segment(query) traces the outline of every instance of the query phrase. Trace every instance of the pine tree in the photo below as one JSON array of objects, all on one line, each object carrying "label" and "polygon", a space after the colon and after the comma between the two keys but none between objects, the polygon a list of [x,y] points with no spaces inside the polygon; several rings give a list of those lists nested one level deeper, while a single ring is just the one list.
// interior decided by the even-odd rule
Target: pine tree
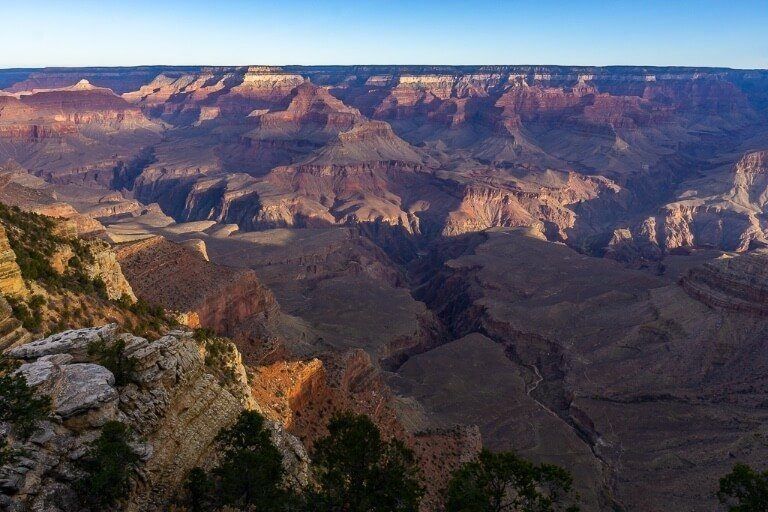
[{"label": "pine tree", "polygon": [[333,512],[414,512],[418,509],[423,490],[419,482],[413,454],[402,442],[396,440],[384,442],[378,428],[366,415],[342,414],[334,417],[328,425],[329,435],[316,443],[313,458],[314,468],[318,486],[310,501],[314,504],[314,510]]}]

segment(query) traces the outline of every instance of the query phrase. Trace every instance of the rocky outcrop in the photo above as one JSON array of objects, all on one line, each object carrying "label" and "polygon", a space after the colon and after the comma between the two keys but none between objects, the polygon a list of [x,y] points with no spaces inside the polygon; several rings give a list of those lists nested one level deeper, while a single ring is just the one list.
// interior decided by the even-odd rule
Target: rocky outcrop
[{"label": "rocky outcrop", "polygon": [[739,208],[734,209],[722,203],[708,204],[697,201],[683,201],[668,205],[664,209],[662,220],[664,245],[667,250],[679,247],[707,247],[742,252],[748,249],[752,240],[764,239],[759,220],[755,214]]},{"label": "rocky outcrop", "polygon": [[731,256],[726,255],[705,264],[691,268],[679,283],[688,294],[712,307],[761,315],[768,315],[768,264],[768,249],[761,248],[743,255]]},{"label": "rocky outcrop", "polygon": [[64,220],[67,227],[73,236],[95,236],[103,234],[105,230],[104,226],[97,220],[89,216],[81,214],[73,207],[69,204],[61,202],[57,202],[49,204],[32,206],[30,210],[46,216]]},{"label": "rocky outcrop", "polygon": [[339,100],[331,95],[327,90],[306,82],[293,89],[290,96],[290,102],[285,110],[274,110],[261,114],[257,112],[251,112],[250,118],[258,120],[259,128],[250,133],[250,137],[261,139],[287,138],[311,141],[315,139],[323,141],[334,135],[351,129],[357,123],[362,121],[363,117],[356,109],[349,107]]},{"label": "rocky outcrop", "polygon": [[66,331],[19,346],[7,352],[10,357],[23,360],[34,360],[41,357],[47,356],[67,354],[76,362],[82,362],[87,360],[87,349],[90,344],[110,339],[117,335],[118,329],[115,324],[109,324],[101,327]]},{"label": "rocky outcrop", "polygon": [[[9,355],[26,361],[19,370],[39,393],[51,395],[54,412],[52,419],[43,423],[41,432],[24,444],[25,458],[0,469],[0,482],[4,487],[3,505],[10,510],[39,509],[54,511],[70,510],[61,503],[72,503],[73,497],[70,485],[78,473],[72,462],[83,456],[85,443],[95,438],[105,421],[116,420],[129,424],[138,437],[134,448],[142,455],[141,476],[137,481],[124,509],[135,511],[165,510],[175,498],[188,471],[196,466],[209,467],[215,460],[214,439],[220,430],[231,425],[243,409],[254,406],[247,383],[239,379],[220,381],[213,375],[221,369],[208,367],[212,359],[206,357],[206,347],[193,340],[190,333],[173,331],[154,341],[119,332],[114,324],[103,327],[70,331],[12,349]],[[126,355],[136,360],[137,368],[130,383],[118,387],[110,370],[89,360],[87,345],[96,340],[112,343],[119,339],[126,343]],[[274,440],[283,455],[292,485],[307,484],[307,456],[301,444],[278,425],[271,425]],[[233,347],[233,361],[240,374],[246,374]],[[57,489],[58,496],[51,496],[50,489]]]},{"label": "rocky outcrop", "polygon": [[250,100],[254,106],[251,108],[259,108],[259,106],[280,101],[298,86],[304,83],[306,79],[299,74],[284,71],[279,68],[264,66],[251,66],[243,73],[241,81],[234,86],[227,97],[223,99],[223,103],[230,103],[235,104],[243,100]]},{"label": "rocky outcrop", "polygon": [[195,238],[196,239],[186,239],[180,244],[196,252],[206,261],[210,261],[207,251],[207,248],[204,240]]},{"label": "rocky outcrop", "polygon": [[245,156],[262,162],[264,171],[282,165],[290,164],[304,159],[313,151],[321,147],[340,133],[351,129],[365,120],[359,111],[346,105],[323,88],[304,82],[292,90],[288,98],[289,102],[285,109],[255,109],[248,116],[249,122],[256,123],[257,127],[244,135],[242,141],[245,146]]},{"label": "rocky outcrop", "polygon": [[278,313],[278,306],[271,292],[263,287],[253,271],[231,268],[209,262],[197,252],[158,236],[123,246],[117,251],[118,259],[130,284],[138,297],[180,315],[184,324],[190,327],[207,327],[220,334],[237,338],[256,339],[266,336],[270,323],[275,321]]},{"label": "rocky outcrop", "polygon": [[15,318],[11,307],[4,297],[0,297],[0,351],[19,345],[26,343],[32,340],[32,336],[22,325],[20,321]]},{"label": "rocky outcrop", "polygon": [[615,229],[605,249],[605,256],[619,261],[630,262],[641,260],[655,261],[661,259],[664,253],[662,245],[659,243],[660,237],[657,227],[657,221],[655,217],[650,217],[632,229],[624,228]]},{"label": "rocky outcrop", "polygon": [[93,262],[83,264],[87,275],[93,279],[100,278],[105,284],[108,298],[114,300],[126,296],[132,301],[136,301],[136,297],[128,281],[123,273],[115,251],[108,244],[94,241],[89,244],[93,258]]},{"label": "rocky outcrop", "polygon": [[610,254],[624,253],[618,259],[631,258],[631,254],[646,256],[656,254],[656,258],[662,254],[682,247],[716,248],[729,251],[744,252],[755,246],[765,245],[768,240],[766,236],[766,225],[763,214],[768,196],[768,181],[766,177],[766,151],[746,153],[737,163],[722,170],[722,178],[700,191],[695,188],[686,190],[678,199],[663,206],[657,215],[651,216],[622,232],[616,231],[607,249]]},{"label": "rocky outcrop", "polygon": [[9,296],[15,298],[23,298],[29,295],[27,287],[22,278],[21,271],[16,260],[16,255],[12,250],[4,227],[0,225],[0,293],[5,296]]},{"label": "rocky outcrop", "polygon": [[731,196],[734,202],[747,206],[753,207],[757,211],[762,212],[768,202],[768,151],[758,151],[745,154],[734,168],[733,186]]},{"label": "rocky outcrop", "polygon": [[483,184],[473,184],[465,186],[461,203],[449,214],[443,230],[443,235],[452,236],[479,231],[494,227],[525,227],[540,226],[549,239],[566,240],[577,220],[576,206],[602,196],[617,196],[622,188],[605,178],[597,176],[585,176],[575,173],[559,173],[549,172],[549,179],[538,183],[511,183],[506,186],[490,186]]}]

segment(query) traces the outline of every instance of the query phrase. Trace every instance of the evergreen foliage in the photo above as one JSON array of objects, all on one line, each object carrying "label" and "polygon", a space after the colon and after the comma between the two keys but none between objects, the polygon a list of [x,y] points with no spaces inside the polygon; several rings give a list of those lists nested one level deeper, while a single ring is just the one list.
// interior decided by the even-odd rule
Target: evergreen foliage
[{"label": "evergreen foliage", "polygon": [[759,472],[744,464],[736,464],[730,473],[719,480],[719,490],[717,494],[721,504],[728,506],[728,512],[768,512],[768,471]]},{"label": "evergreen foliage", "polygon": [[566,470],[555,465],[545,463],[536,465],[509,452],[494,453],[484,449],[477,460],[465,464],[454,474],[448,489],[446,508],[447,512],[499,512],[503,511],[532,512],[579,511],[572,488],[572,477]]},{"label": "evergreen foliage", "polygon": [[103,426],[100,436],[90,444],[89,451],[78,463],[85,475],[76,481],[74,487],[83,505],[94,511],[109,510],[128,495],[130,488],[130,482],[139,464],[140,458],[130,445],[131,432],[128,426],[116,421],[110,421]]}]

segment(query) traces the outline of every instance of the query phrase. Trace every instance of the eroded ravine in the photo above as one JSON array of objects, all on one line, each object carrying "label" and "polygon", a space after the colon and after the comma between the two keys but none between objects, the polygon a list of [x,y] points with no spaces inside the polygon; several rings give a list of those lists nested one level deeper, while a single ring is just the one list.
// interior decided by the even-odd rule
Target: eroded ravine
[{"label": "eroded ravine", "polygon": [[578,421],[571,415],[569,396],[564,381],[568,368],[560,345],[555,341],[533,332],[520,331],[503,321],[490,317],[487,308],[482,306],[483,291],[471,269],[454,267],[447,263],[457,257],[473,255],[477,247],[489,238],[486,233],[475,233],[451,240],[442,239],[427,245],[428,249],[409,265],[409,282],[413,297],[426,305],[442,323],[448,336],[442,344],[427,350],[433,350],[473,334],[479,334],[502,346],[506,357],[526,374],[525,395],[543,411],[576,435],[604,469],[605,479],[597,493],[601,508],[623,510],[621,503],[615,498],[613,486],[618,470],[600,452],[599,446],[602,442],[599,434],[585,426],[592,423],[587,417]]}]

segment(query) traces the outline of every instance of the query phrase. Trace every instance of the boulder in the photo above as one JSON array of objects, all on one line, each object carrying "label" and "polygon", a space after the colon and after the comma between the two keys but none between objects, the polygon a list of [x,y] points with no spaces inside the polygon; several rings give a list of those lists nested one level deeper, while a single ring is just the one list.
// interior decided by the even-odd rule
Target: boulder
[{"label": "boulder", "polygon": [[36,341],[15,347],[7,351],[7,355],[13,358],[31,361],[48,355],[59,354],[70,354],[75,361],[81,362],[87,360],[87,348],[89,344],[102,340],[111,339],[116,333],[118,328],[117,324],[108,324],[101,327],[96,327],[64,331]]}]

